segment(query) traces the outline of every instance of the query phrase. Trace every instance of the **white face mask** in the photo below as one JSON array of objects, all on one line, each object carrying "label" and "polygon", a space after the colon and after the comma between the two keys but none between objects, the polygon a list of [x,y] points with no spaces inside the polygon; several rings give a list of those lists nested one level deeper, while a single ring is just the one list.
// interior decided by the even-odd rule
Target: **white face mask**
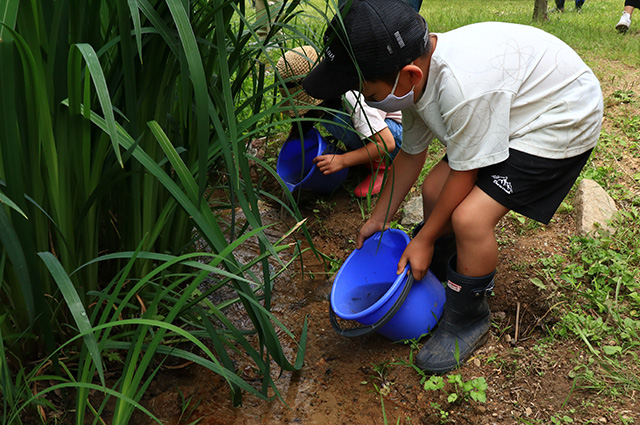
[{"label": "white face mask", "polygon": [[414,92],[415,84],[408,93],[401,97],[394,95],[399,79],[400,71],[398,71],[393,87],[389,95],[388,95],[381,101],[365,101],[368,105],[386,112],[393,112],[409,108],[414,105]]}]

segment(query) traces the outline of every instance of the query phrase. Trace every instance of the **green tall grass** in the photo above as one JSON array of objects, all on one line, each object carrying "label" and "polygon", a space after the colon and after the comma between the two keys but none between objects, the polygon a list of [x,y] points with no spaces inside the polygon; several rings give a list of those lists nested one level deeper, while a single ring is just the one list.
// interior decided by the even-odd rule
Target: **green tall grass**
[{"label": "green tall grass", "polygon": [[[285,329],[270,312],[273,279],[287,266],[278,255],[291,244],[266,238],[257,202],[263,198],[279,203],[279,194],[268,194],[252,183],[246,144],[278,125],[274,118],[282,109],[273,97],[279,80],[269,70],[276,58],[265,47],[277,41],[282,49],[300,42],[284,36],[286,29],[299,40],[310,40],[314,30],[299,16],[307,11],[294,0],[267,14],[275,22],[266,41],[257,40],[254,11],[241,0],[47,0],[39,2],[0,0],[0,203],[0,337],[0,385],[3,403],[2,423],[19,423],[24,414],[37,414],[43,419],[55,409],[73,413],[75,424],[100,423],[110,399],[116,399],[113,423],[126,423],[137,408],[158,420],[138,404],[164,358],[178,356],[210,369],[227,379],[234,402],[239,405],[243,391],[267,398],[270,387],[277,393],[269,371],[275,366],[290,371],[302,367],[307,324],[297,336]],[[237,377],[233,358],[247,355],[264,378],[259,390]],[[225,315],[225,306],[238,302],[252,324],[252,331],[241,331]],[[259,252],[250,264],[240,264],[232,254],[251,238],[258,240]],[[224,194],[215,199],[218,208],[242,212],[242,223],[233,212],[228,226],[209,205],[210,193]],[[237,296],[219,305],[210,301],[211,294],[230,287]],[[298,350],[291,361],[285,356],[279,334],[291,339]],[[62,390],[68,405],[52,405],[46,394]],[[105,372],[114,366],[106,358],[121,358],[116,381],[108,379]],[[302,222],[293,198],[289,195],[283,209]],[[194,241],[203,241],[210,254],[196,252]],[[276,175],[268,163],[254,158],[269,174]],[[309,7],[316,17],[327,10]],[[99,390],[101,400],[90,396],[90,390]],[[302,223],[301,233],[309,236]]]}]

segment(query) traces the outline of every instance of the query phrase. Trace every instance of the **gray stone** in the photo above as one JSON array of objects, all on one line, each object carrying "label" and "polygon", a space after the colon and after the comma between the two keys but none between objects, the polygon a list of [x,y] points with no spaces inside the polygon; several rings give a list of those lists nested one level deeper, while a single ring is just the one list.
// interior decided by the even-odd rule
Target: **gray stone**
[{"label": "gray stone", "polygon": [[411,198],[405,202],[402,215],[401,224],[404,226],[411,226],[417,224],[423,220],[423,211],[422,196],[418,195]]},{"label": "gray stone", "polygon": [[578,233],[582,235],[593,233],[596,229],[600,228],[609,232],[613,232],[613,228],[606,222],[612,219],[618,210],[613,199],[597,182],[589,179],[583,179],[578,186],[576,194],[574,199],[575,217]]}]

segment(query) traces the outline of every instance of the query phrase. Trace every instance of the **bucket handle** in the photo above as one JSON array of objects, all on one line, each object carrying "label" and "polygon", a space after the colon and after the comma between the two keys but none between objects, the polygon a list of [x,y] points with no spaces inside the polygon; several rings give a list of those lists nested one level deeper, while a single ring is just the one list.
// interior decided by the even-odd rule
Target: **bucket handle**
[{"label": "bucket handle", "polygon": [[374,332],[386,324],[395,314],[403,304],[414,282],[413,274],[409,272],[407,281],[402,291],[393,306],[388,310],[386,314],[382,317],[374,324],[351,329],[342,329],[337,322],[336,315],[331,306],[329,308],[329,314],[331,325],[338,334],[345,337],[352,338],[368,335]]}]

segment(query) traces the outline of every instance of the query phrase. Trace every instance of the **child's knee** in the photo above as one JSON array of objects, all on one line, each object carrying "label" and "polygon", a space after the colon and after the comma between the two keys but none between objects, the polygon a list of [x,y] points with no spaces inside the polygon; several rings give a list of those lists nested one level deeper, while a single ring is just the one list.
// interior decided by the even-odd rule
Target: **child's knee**
[{"label": "child's knee", "polygon": [[474,237],[485,234],[493,234],[493,227],[482,217],[482,213],[479,213],[478,209],[468,204],[462,203],[454,211],[451,217],[451,224],[455,234],[462,239],[466,237]]}]

